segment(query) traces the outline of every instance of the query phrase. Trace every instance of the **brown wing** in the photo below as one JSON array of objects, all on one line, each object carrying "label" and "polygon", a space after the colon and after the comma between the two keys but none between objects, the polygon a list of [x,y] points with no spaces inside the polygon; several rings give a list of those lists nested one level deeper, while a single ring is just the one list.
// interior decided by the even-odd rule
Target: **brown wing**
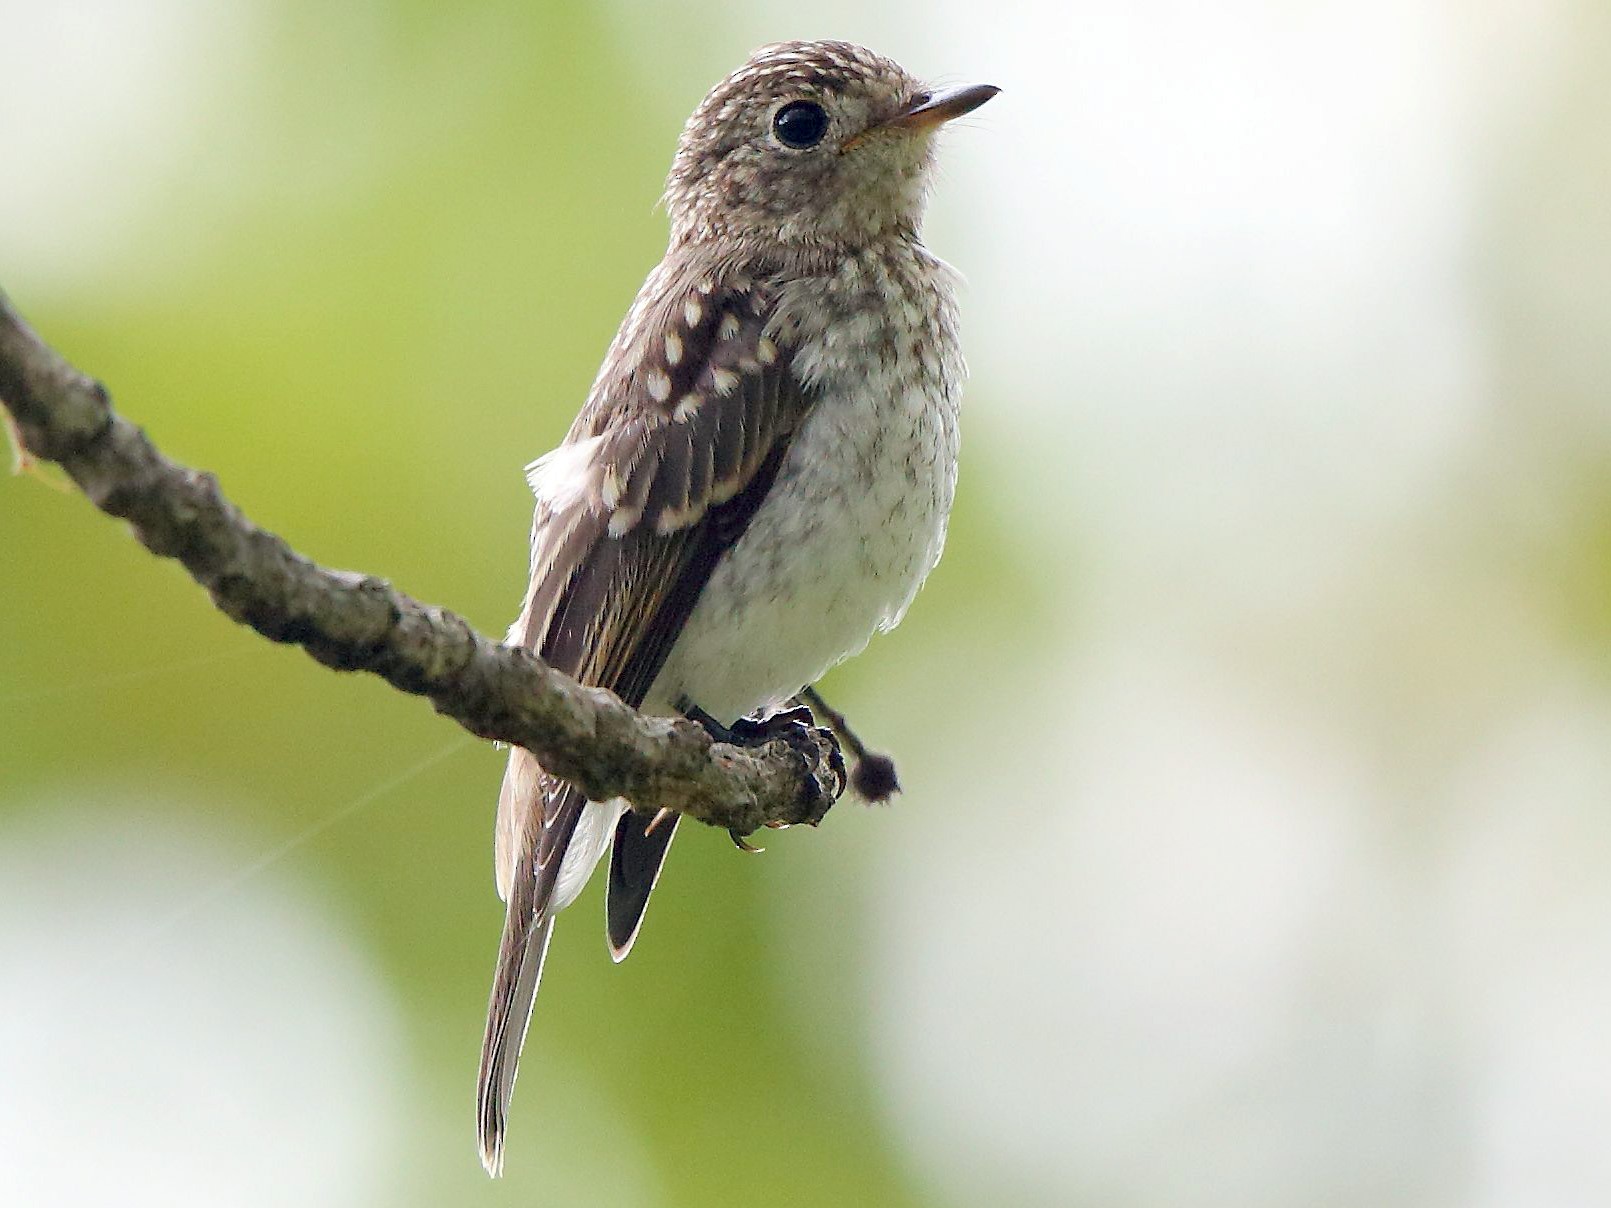
[{"label": "brown wing", "polygon": [[[630,317],[588,404],[561,448],[531,468],[538,509],[533,532],[533,580],[523,611],[509,635],[582,683],[607,687],[633,706],[640,705],[716,563],[741,533],[769,489],[791,436],[810,403],[789,368],[787,352],[765,335],[769,302],[764,289],[748,279],[721,286],[697,278],[681,288],[664,289],[653,305]],[[549,781],[537,794],[544,814],[534,856],[541,868],[569,841],[580,806]],[[523,792],[505,792],[500,799],[497,864],[500,892],[507,895],[526,810],[538,805]]]},{"label": "brown wing", "polygon": [[[634,706],[640,705],[718,560],[743,531],[768,492],[810,399],[789,369],[787,353],[765,335],[769,304],[765,289],[748,280],[717,283],[684,273],[671,260],[651,277],[613,347],[588,405],[560,448],[528,471],[539,504],[533,530],[531,588],[509,638],[586,684],[608,687]],[[483,1046],[478,1093],[478,1123],[484,1164],[494,1173],[501,1165],[506,1113],[551,927],[550,901],[563,859],[587,803],[575,789],[546,775],[528,751],[512,749],[498,805],[496,871],[506,914]],[[617,923],[622,907],[611,906],[610,937],[618,957],[629,943],[670,838],[669,826],[650,836],[616,835],[628,862],[611,876],[629,887],[630,926]]]}]

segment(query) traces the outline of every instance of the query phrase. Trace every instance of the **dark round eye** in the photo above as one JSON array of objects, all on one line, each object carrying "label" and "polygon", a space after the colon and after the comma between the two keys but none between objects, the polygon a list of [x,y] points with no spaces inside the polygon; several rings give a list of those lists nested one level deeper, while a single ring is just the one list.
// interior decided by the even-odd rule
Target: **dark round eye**
[{"label": "dark round eye", "polygon": [[821,105],[811,101],[793,101],[779,109],[773,119],[773,131],[783,144],[794,149],[807,149],[820,142],[827,130],[829,119]]}]

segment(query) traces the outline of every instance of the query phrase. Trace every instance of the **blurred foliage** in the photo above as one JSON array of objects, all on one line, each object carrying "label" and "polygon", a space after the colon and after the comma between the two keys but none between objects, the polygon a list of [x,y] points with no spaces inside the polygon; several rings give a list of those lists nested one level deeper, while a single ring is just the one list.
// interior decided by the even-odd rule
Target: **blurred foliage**
[{"label": "blurred foliage", "polygon": [[[381,684],[334,674],[242,631],[80,499],[24,478],[0,482],[0,873],[64,846],[27,846],[53,802],[77,802],[72,842],[173,830],[175,814],[240,862],[173,878],[240,902],[251,888],[299,886],[363,970],[378,965],[406,1033],[404,1055],[365,1086],[409,1086],[394,1182],[374,1203],[916,1204],[1601,1202],[1606,1199],[1611,815],[1611,472],[1608,16],[1594,6],[1084,6],[692,6],[247,0],[84,2],[101,22],[0,0],[17,93],[56,101],[67,133],[0,181],[0,288],[174,458],[215,471],[247,513],[320,562],[370,571],[501,633],[523,590],[530,503],[519,470],[561,438],[666,231],[654,203],[681,124],[704,88],[754,44],[817,22],[933,71],[977,72],[1008,91],[945,149],[933,241],[967,273],[968,394],[961,484],[945,561],[899,630],[829,677],[824,693],[899,761],[906,794],[888,811],[842,805],[818,832],[770,835],[762,858],[688,827],[630,962],[608,962],[596,885],[559,926],[514,1108],[507,1181],[489,1188],[474,1159],[470,1095],[500,912],[489,864],[500,757]],[[168,924],[150,980],[228,958],[202,904]],[[95,1116],[63,1143],[96,1160],[116,1123]],[[39,102],[0,110],[0,142],[46,119]],[[273,1128],[271,1099],[244,1085],[233,1111]],[[25,1009],[0,1034],[0,1086],[11,1041],[38,1036]],[[0,899],[0,977],[20,930]],[[37,931],[83,910],[43,896]],[[255,887],[231,879],[271,855]]]},{"label": "blurred foliage", "polygon": [[[619,317],[664,244],[664,223],[653,204],[683,115],[642,106],[594,10],[569,4],[441,6],[403,2],[340,14],[311,3],[279,5],[228,105],[204,117],[195,160],[167,185],[94,287],[58,296],[13,277],[4,284],[35,325],[75,363],[109,383],[117,405],[176,459],[213,470],[247,513],[320,562],[371,571],[500,633],[522,591],[529,506],[520,467],[562,436]],[[21,479],[0,484],[0,610],[8,631],[0,650],[0,810],[18,808],[46,786],[116,782],[158,796],[182,789],[267,850],[456,738],[428,709],[371,681],[334,676],[292,650],[272,649],[214,613],[175,566],[154,560],[82,501]],[[567,1055],[646,1144],[668,1204],[913,1203],[874,1114],[851,1028],[832,1046],[801,1036],[772,965],[779,939],[819,917],[808,899],[786,904],[789,927],[773,926],[762,898],[770,876],[814,836],[774,838],[783,854],[741,859],[722,835],[685,833],[634,959],[617,970],[605,956],[597,888],[565,917],[533,1025],[501,1200],[528,1202],[545,1175],[524,1144],[545,1126],[544,1058]],[[501,758],[469,744],[286,856],[346,900],[406,1004],[428,1096],[449,1126],[414,1151],[403,1184],[420,1205],[488,1195],[472,1146],[470,1092],[501,908],[492,889],[490,836]],[[916,608],[929,630],[958,630],[981,592],[1028,593],[971,473],[942,587]],[[883,650],[836,682],[854,712],[860,677],[888,664]],[[826,958],[854,963],[847,935]]]}]

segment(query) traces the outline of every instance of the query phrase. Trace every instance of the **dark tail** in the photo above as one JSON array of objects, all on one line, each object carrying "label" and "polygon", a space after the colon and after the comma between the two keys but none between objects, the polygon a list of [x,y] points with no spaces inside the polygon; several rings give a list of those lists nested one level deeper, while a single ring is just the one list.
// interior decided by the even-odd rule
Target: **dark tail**
[{"label": "dark tail", "polygon": [[652,822],[643,815],[628,810],[618,821],[612,846],[606,896],[607,930],[612,956],[616,962],[624,961],[636,939],[650,895],[658,879],[679,819],[677,815],[660,815]]}]

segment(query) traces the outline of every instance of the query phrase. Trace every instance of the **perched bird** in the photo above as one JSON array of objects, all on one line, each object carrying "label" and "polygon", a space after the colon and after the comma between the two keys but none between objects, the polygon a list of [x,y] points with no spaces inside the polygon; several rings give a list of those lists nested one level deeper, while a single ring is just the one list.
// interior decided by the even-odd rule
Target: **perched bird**
[{"label": "perched bird", "polygon": [[[983,84],[935,93],[891,61],[851,43],[824,41],[766,45],[710,92],[684,127],[663,198],[672,224],[669,249],[634,301],[564,442],[526,470],[536,500],[529,590],[508,638],[586,684],[604,686],[647,713],[686,713],[726,723],[779,706],[900,619],[941,552],[956,474],[959,390],[963,377],[951,270],[921,244],[919,229],[940,125],[987,102],[999,90]],[[555,915],[574,900],[608,851],[607,936],[616,961],[628,954],[677,826],[673,817],[655,827],[621,801],[589,802],[519,748],[511,749],[496,821],[496,881],[507,908],[481,1059],[478,1110],[481,1157],[490,1174],[501,1172],[507,1109]]]}]

